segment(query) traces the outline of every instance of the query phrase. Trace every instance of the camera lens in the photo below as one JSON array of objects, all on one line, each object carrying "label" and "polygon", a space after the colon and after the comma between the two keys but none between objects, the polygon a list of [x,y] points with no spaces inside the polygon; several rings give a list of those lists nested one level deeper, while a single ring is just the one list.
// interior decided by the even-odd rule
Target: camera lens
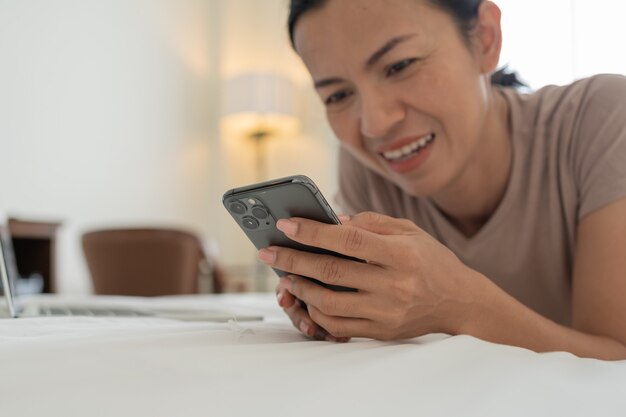
[{"label": "camera lens", "polygon": [[247,216],[242,219],[242,223],[244,227],[250,230],[253,230],[258,228],[259,227],[259,223],[255,218],[248,216]]},{"label": "camera lens", "polygon": [[256,206],[252,208],[252,214],[256,217],[260,219],[265,219],[268,217],[268,213],[266,209],[264,207],[258,206]]},{"label": "camera lens", "polygon": [[236,214],[241,215],[245,213],[246,211],[246,207],[243,203],[237,202],[232,202],[229,207],[230,207],[230,211]]}]

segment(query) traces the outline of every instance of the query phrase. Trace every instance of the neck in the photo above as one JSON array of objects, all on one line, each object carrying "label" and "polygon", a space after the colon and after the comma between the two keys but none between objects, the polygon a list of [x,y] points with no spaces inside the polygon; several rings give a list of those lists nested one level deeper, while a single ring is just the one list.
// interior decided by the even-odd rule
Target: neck
[{"label": "neck", "polygon": [[497,208],[505,193],[512,164],[512,151],[509,122],[509,110],[506,101],[495,88],[491,88],[489,104],[479,151],[475,153],[465,169],[444,189],[432,197],[435,204],[462,233],[467,236],[472,236],[486,223]]}]

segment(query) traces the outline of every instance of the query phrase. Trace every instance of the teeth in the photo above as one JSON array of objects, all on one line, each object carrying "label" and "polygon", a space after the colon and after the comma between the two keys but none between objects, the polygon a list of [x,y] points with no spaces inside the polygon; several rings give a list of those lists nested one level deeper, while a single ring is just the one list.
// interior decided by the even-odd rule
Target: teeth
[{"label": "teeth", "polygon": [[383,152],[383,156],[387,159],[392,160],[396,160],[410,155],[422,148],[432,141],[434,138],[434,134],[429,134],[421,139],[414,142],[406,145],[399,149],[391,151]]}]

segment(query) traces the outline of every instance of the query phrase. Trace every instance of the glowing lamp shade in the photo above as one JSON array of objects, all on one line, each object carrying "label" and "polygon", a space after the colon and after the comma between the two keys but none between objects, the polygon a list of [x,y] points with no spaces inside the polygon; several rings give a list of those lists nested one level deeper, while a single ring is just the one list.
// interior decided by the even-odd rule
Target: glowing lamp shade
[{"label": "glowing lamp shade", "polygon": [[294,86],[289,79],[275,73],[246,73],[229,79],[225,86],[221,128],[224,134],[261,139],[270,136],[294,136],[299,131],[300,125],[297,115],[297,108]]}]

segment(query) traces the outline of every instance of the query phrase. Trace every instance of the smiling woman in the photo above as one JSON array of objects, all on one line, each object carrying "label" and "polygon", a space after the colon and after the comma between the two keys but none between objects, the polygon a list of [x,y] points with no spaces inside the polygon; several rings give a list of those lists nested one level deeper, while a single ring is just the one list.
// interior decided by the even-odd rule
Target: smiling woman
[{"label": "smiling woman", "polygon": [[[326,107],[328,121],[341,144],[339,204],[353,217],[345,217],[342,226],[329,226],[302,219],[280,220],[277,226],[296,241],[369,261],[365,264],[271,246],[258,254],[264,262],[293,274],[282,279],[277,289],[279,303],[300,330],[311,337],[341,340],[361,336],[383,339],[409,338],[432,332],[466,334],[492,341],[542,351],[564,350],[582,356],[610,359],[626,359],[626,278],[626,163],[626,78],[619,76],[597,76],[560,87],[550,86],[529,95],[491,83],[501,50],[500,9],[490,1],[401,0],[323,1],[292,0],[289,29],[293,45],[311,74],[315,88]],[[358,289],[357,293],[337,293],[305,280],[301,276]],[[308,310],[302,309],[296,299],[306,302]]]}]

